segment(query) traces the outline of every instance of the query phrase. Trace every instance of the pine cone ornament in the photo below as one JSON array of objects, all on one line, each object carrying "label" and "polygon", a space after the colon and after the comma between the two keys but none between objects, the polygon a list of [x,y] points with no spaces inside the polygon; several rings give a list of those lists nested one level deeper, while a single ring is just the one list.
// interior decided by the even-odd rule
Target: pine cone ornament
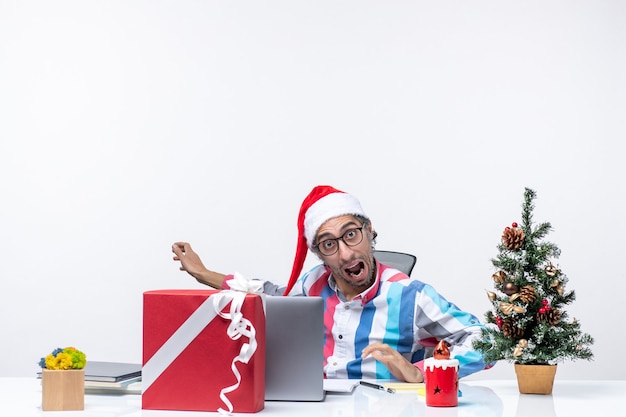
[{"label": "pine cone ornament", "polygon": [[522,246],[524,239],[524,232],[519,228],[515,227],[511,228],[512,227],[507,227],[504,231],[502,237],[502,242],[504,246],[508,249],[512,251],[518,250]]},{"label": "pine cone ornament", "polygon": [[531,285],[527,285],[523,287],[522,287],[519,293],[520,294],[519,299],[525,303],[529,304],[533,302],[536,298],[536,293],[534,289]]},{"label": "pine cone ornament", "polygon": [[546,310],[544,313],[538,312],[537,315],[537,321],[540,322],[546,322],[551,325],[553,326],[559,323],[561,319],[561,315],[560,311],[551,308]]},{"label": "pine cone ornament", "polygon": [[514,339],[519,339],[523,337],[524,333],[524,329],[518,327],[512,319],[508,318],[503,320],[501,330],[504,336]]}]

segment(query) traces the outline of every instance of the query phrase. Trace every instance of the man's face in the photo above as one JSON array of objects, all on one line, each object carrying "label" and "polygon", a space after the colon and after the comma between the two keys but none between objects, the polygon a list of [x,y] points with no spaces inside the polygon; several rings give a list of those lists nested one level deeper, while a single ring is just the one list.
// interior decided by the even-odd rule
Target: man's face
[{"label": "man's face", "polygon": [[[347,298],[351,299],[371,286],[374,281],[374,261],[370,238],[371,234],[371,225],[364,229],[360,223],[352,214],[333,218],[325,222],[318,231],[315,241],[317,245],[337,250],[334,254],[323,255],[323,248],[319,248],[322,253],[322,258],[325,264],[330,268],[340,290]],[[362,233],[362,240],[358,243],[358,238]]]}]

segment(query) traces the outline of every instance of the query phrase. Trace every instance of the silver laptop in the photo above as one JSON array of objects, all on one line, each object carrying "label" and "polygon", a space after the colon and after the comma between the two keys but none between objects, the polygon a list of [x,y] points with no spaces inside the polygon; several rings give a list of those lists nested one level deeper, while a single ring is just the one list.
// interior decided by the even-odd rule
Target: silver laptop
[{"label": "silver laptop", "polygon": [[267,296],[266,301],[266,373],[265,382],[266,388],[265,401],[320,401],[324,400],[323,375],[323,343],[324,338],[323,317],[323,299],[319,297],[291,296]]}]

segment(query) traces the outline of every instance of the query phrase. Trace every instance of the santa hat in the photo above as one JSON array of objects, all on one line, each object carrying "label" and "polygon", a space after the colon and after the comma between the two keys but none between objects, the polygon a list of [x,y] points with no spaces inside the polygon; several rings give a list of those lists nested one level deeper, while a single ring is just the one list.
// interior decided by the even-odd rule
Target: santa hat
[{"label": "santa hat", "polygon": [[360,215],[367,218],[358,200],[353,196],[327,185],[321,185],[315,187],[304,200],[300,209],[297,226],[298,226],[298,232],[296,252],[292,272],[285,291],[284,295],[288,294],[295,284],[301,273],[306,257],[308,249],[312,248],[316,234],[320,227],[328,220],[332,218],[344,215]]}]

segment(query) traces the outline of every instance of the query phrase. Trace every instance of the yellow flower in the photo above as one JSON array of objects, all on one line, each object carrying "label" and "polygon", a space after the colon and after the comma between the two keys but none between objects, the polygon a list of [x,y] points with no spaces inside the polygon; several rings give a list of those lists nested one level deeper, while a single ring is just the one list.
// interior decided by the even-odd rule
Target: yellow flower
[{"label": "yellow flower", "polygon": [[50,354],[46,358],[46,365],[47,369],[62,370],[72,369],[72,356],[64,352],[56,354],[56,357]]}]

